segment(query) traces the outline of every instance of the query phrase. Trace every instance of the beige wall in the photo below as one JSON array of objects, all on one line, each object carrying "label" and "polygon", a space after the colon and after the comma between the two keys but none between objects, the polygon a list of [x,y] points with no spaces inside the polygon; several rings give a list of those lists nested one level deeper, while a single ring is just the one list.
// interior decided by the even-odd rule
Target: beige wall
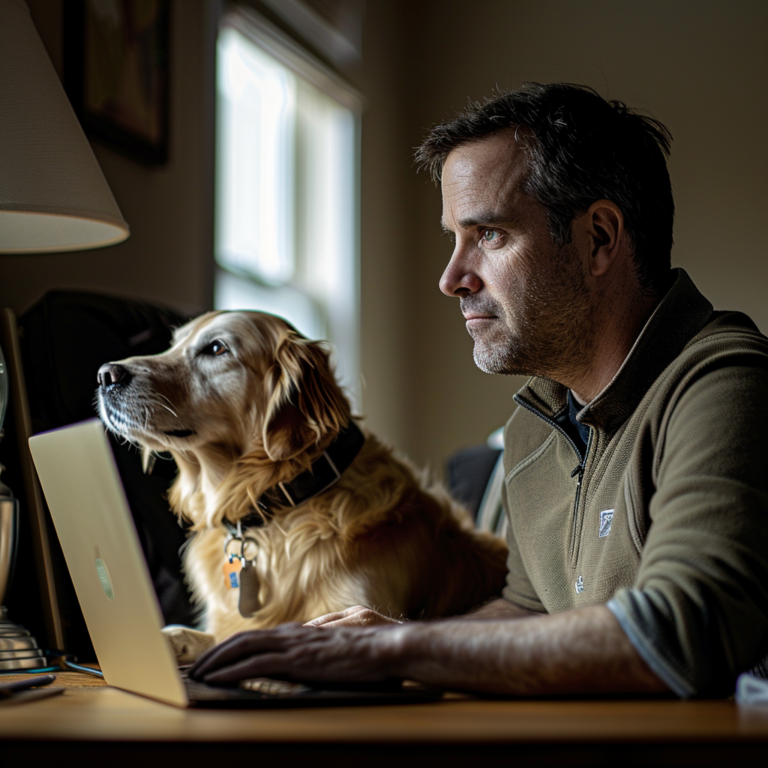
[{"label": "beige wall", "polygon": [[[650,111],[668,125],[675,137],[671,169],[678,209],[674,263],[685,267],[717,306],[744,309],[768,331],[768,305],[763,298],[768,270],[763,250],[764,179],[768,178],[768,149],[763,135],[768,116],[768,4],[763,1],[649,0],[642,2],[559,0],[367,0],[363,66],[352,78],[365,92],[366,108],[363,124],[361,208],[362,365],[365,382],[364,407],[370,426],[417,459],[437,467],[456,447],[478,441],[508,417],[520,380],[483,374],[476,369],[456,301],[441,296],[436,284],[450,253],[449,242],[439,234],[439,193],[412,169],[411,152],[427,128],[467,102],[528,80],[563,80],[591,84],[604,95]],[[130,241],[110,249],[66,256],[0,257],[0,304],[22,309],[50,286],[86,287],[137,296],[193,311],[210,305],[212,265],[212,61],[217,0],[175,0],[172,5],[172,115],[171,162],[161,169],[150,169],[96,145],[97,155],[133,233]],[[55,64],[61,69],[61,0],[29,0],[33,16]]]},{"label": "beige wall", "polygon": [[365,97],[361,139],[361,334],[362,402],[368,425],[383,437],[399,447],[407,446],[411,432],[408,398],[412,396],[414,380],[410,368],[410,354],[415,351],[411,345],[403,274],[413,256],[403,232],[415,219],[407,196],[411,179],[411,159],[401,102],[404,62],[395,43],[402,36],[402,19],[397,4],[378,1],[368,4],[363,42],[364,64],[353,78]]}]

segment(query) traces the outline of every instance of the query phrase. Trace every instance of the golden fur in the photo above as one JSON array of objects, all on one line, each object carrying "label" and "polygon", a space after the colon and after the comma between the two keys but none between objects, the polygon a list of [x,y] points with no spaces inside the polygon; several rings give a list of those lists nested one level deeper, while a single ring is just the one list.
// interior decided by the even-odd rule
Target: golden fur
[{"label": "golden fur", "polygon": [[202,609],[205,629],[217,642],[243,629],[265,628],[292,621],[305,621],[359,604],[393,617],[426,618],[459,614],[500,593],[506,575],[506,547],[500,539],[475,531],[469,516],[438,488],[427,489],[413,468],[367,432],[364,447],[336,485],[297,508],[279,508],[263,527],[248,529],[258,546],[245,552],[258,568],[261,608],[249,619],[238,613],[238,590],[226,590],[222,572],[225,536],[224,518],[234,523],[253,512],[256,499],[277,483],[289,481],[312,464],[350,420],[350,407],[331,371],[324,345],[304,339],[280,318],[256,312],[213,312],[200,317],[176,331],[172,348],[161,355],[129,359],[102,367],[99,412],[109,428],[148,451],[170,451],[180,470],[169,497],[174,512],[190,521],[195,534],[184,552],[185,571],[195,599]]}]

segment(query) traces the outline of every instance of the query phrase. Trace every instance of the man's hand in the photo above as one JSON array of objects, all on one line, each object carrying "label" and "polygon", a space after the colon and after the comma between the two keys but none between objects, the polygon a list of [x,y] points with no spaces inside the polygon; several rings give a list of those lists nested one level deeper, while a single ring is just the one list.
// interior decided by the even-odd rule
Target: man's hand
[{"label": "man's hand", "polygon": [[377,642],[377,635],[392,634],[389,627],[379,627],[375,630],[356,627],[322,631],[315,627],[296,624],[287,624],[272,630],[256,630],[239,633],[205,653],[190,670],[190,677],[210,683],[230,683],[254,677],[268,677],[306,682],[371,682],[391,679],[388,663],[392,654],[382,651],[384,647],[395,648],[397,644]]},{"label": "man's hand", "polygon": [[386,624],[402,624],[402,621],[389,617],[364,606],[358,605],[339,612],[326,614],[307,622],[304,626],[311,627],[334,628],[345,626],[370,626]]}]

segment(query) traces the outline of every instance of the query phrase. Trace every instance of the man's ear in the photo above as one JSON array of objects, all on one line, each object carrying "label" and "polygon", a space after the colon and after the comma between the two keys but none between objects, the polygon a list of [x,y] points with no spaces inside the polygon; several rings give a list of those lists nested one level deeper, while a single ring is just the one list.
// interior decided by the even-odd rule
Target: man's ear
[{"label": "man's ear", "polygon": [[608,200],[598,200],[592,204],[583,216],[584,225],[591,242],[589,261],[590,274],[594,277],[601,277],[608,272],[620,253],[625,239],[624,218],[621,209],[615,204]]},{"label": "man's ear", "polygon": [[308,341],[292,331],[286,331],[278,341],[274,363],[267,372],[264,383],[267,404],[262,429],[262,441],[267,454],[272,461],[292,459],[318,443],[331,432],[337,433],[346,425],[350,417],[350,407],[335,379],[330,367],[328,354],[320,343]]}]

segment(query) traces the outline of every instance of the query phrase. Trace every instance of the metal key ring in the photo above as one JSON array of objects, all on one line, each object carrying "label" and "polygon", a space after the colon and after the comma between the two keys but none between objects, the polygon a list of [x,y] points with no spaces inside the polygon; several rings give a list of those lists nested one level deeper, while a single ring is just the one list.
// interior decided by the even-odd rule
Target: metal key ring
[{"label": "metal key ring", "polygon": [[[247,559],[253,561],[255,560],[256,555],[258,551],[258,544],[257,540],[249,536],[245,536],[242,540],[241,547],[241,558]],[[255,551],[252,557],[246,557],[246,548],[248,544],[252,544]]]},{"label": "metal key ring", "polygon": [[[230,560],[234,558],[245,559],[245,550],[248,544],[252,544],[255,549],[258,550],[258,541],[252,537],[239,535],[234,533],[230,533],[225,540],[224,547],[225,557]],[[240,546],[239,551],[230,552],[230,546],[233,542],[239,542]],[[255,559],[255,552],[254,557],[250,559]]]}]

